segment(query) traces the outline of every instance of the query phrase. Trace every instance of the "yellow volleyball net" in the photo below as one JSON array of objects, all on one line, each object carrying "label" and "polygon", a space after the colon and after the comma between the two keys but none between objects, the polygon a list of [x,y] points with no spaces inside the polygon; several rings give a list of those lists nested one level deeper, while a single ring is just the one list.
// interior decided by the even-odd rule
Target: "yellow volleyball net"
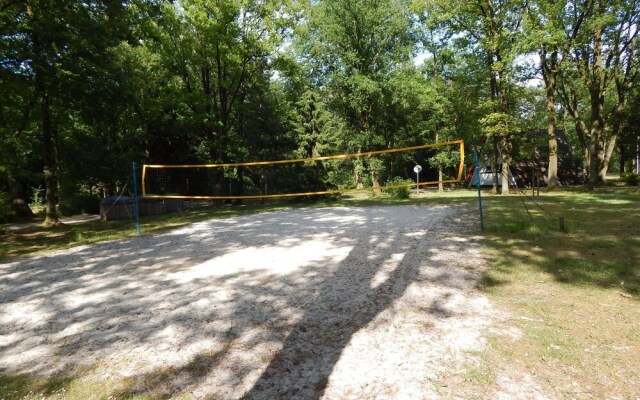
[{"label": "yellow volleyball net", "polygon": [[338,194],[376,190],[387,190],[405,187],[413,188],[439,184],[455,184],[463,179],[464,161],[464,142],[460,140],[408,147],[325,156],[283,160],[209,164],[143,165],[141,182],[143,198],[160,198],[222,200],[287,198]]}]

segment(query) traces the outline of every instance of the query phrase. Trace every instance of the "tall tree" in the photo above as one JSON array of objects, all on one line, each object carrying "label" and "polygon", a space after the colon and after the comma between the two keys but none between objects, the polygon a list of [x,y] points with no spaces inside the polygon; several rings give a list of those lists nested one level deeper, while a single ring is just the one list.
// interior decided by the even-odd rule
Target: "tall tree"
[{"label": "tall tree", "polygon": [[[502,159],[502,194],[509,194],[509,168],[512,158],[512,140],[517,128],[511,124],[513,108],[512,90],[514,83],[514,60],[517,55],[516,44],[521,32],[522,14],[522,4],[517,1],[478,0],[468,1],[430,0],[423,11],[433,20],[443,25],[454,33],[453,39],[460,45],[464,45],[472,52],[480,52],[484,62],[486,78],[485,119],[485,133],[493,143],[494,153],[494,161],[497,165],[498,148]],[[494,192],[497,188],[497,175],[494,179]]]},{"label": "tall tree", "polygon": [[[582,2],[570,2],[566,9],[565,18],[570,26],[582,26],[571,49],[565,55],[571,66],[561,74],[561,92],[563,103],[575,123],[577,133],[586,156],[590,183],[596,185],[604,183],[612,154],[615,149],[627,103],[627,95],[637,82],[639,62],[637,45],[638,27],[640,16],[640,1],[616,1],[590,0]],[[580,95],[585,92],[588,101],[583,102]]]},{"label": "tall tree", "polygon": [[[239,134],[240,117],[246,109],[243,104],[253,85],[259,85],[264,73],[270,69],[270,60],[282,45],[296,16],[290,2],[270,0],[259,2],[247,0],[183,0],[173,4],[167,4],[165,8],[165,18],[161,32],[162,48],[167,65],[181,81],[187,103],[201,132],[200,148],[205,149],[207,159],[216,162],[227,162],[233,159],[238,161],[243,151],[233,148],[235,144],[244,142],[232,136]],[[218,190],[226,190],[224,174],[218,177]]]},{"label": "tall tree", "polygon": [[[390,145],[375,131],[376,119],[385,119],[385,105],[384,86],[393,70],[410,59],[413,43],[408,3],[404,0],[358,0],[347,2],[336,0],[330,0],[316,3],[312,1],[309,9],[307,31],[304,39],[307,43],[305,55],[321,74],[334,95],[333,105],[337,111],[341,113],[353,135],[348,141],[353,150],[357,151]],[[371,157],[367,159],[373,189],[379,192],[380,184],[380,161]],[[362,187],[364,165],[358,160],[354,168],[354,179],[356,186]]]},{"label": "tall tree", "polygon": [[40,147],[45,185],[46,214],[45,225],[53,225],[59,223],[56,209],[58,180],[58,161],[59,121],[73,105],[83,101],[89,103],[94,90],[105,79],[103,67],[110,62],[105,56],[111,47],[128,37],[129,17],[133,11],[130,2],[101,1],[85,2],[69,0],[58,1],[44,0],[17,0],[1,3],[0,8],[3,21],[11,19],[12,23],[2,26],[2,38],[7,40],[7,51],[3,52],[2,69],[7,73],[20,76],[29,85],[37,108],[31,115],[37,119],[40,133]]},{"label": "tall tree", "polygon": [[539,67],[544,83],[546,100],[547,134],[549,159],[548,159],[547,182],[548,188],[554,188],[559,185],[558,176],[558,143],[556,135],[557,128],[556,113],[556,102],[557,82],[564,54],[566,54],[580,29],[583,21],[579,18],[574,26],[565,26],[564,17],[568,5],[567,1],[543,0],[537,0],[526,3],[525,33],[521,46],[526,50],[537,51],[540,61]]}]

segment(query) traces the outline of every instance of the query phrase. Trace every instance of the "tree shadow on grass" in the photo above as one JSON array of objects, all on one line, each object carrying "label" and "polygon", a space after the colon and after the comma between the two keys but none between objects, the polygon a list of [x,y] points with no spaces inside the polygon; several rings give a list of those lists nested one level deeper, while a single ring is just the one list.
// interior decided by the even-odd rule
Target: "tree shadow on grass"
[{"label": "tree shadow on grass", "polygon": [[[568,285],[593,286],[618,289],[634,295],[640,295],[640,199],[625,193],[618,195],[610,193],[600,196],[591,194],[588,198],[563,195],[541,199],[546,212],[535,214],[531,219],[517,198],[491,198],[492,207],[488,208],[488,236],[487,245],[500,259],[500,265],[496,265],[500,276],[508,276],[510,270],[520,265],[527,265],[549,274],[557,281]],[[488,287],[505,283],[504,279],[497,278],[489,272],[483,279]],[[560,232],[557,217],[564,216],[568,232]]]}]

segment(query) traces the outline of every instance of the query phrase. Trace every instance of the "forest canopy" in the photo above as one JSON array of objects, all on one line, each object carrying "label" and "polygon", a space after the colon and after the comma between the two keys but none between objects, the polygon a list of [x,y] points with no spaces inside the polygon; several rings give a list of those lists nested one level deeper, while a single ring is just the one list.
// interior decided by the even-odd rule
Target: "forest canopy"
[{"label": "forest canopy", "polygon": [[[102,197],[119,192],[131,177],[131,164],[232,163],[312,157],[404,147],[460,139],[479,145],[485,157],[503,168],[538,157],[545,160],[545,181],[550,188],[563,183],[558,160],[572,151],[576,170],[592,185],[604,184],[609,171],[624,173],[634,170],[640,115],[637,38],[640,1],[625,0],[533,1],[459,0],[328,0],[314,1],[282,0],[122,0],[0,0],[0,221],[31,213],[29,205],[39,201],[46,206],[47,223],[55,225],[59,213],[86,211]],[[410,171],[396,169],[388,160],[370,158],[345,167],[327,166],[304,178],[294,170],[282,180],[319,187],[338,187],[346,181],[376,187],[389,181],[410,178]],[[234,185],[260,186],[262,177],[235,171],[216,176],[222,191]],[[493,190],[509,193],[505,180]],[[569,144],[560,145],[559,131]],[[447,166],[446,156],[436,163]]]}]

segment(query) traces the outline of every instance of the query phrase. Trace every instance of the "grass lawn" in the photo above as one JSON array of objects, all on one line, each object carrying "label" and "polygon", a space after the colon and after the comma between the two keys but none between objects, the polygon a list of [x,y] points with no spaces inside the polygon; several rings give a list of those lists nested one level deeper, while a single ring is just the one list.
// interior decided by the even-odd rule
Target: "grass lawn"
[{"label": "grass lawn", "polygon": [[[458,377],[461,384],[449,393],[468,398],[488,398],[500,388],[510,384],[538,384],[542,393],[553,398],[640,398],[640,379],[637,373],[640,368],[640,204],[640,190],[625,188],[604,188],[592,192],[579,190],[555,192],[534,198],[537,204],[520,196],[485,196],[486,252],[491,267],[482,280],[481,287],[505,314],[498,318],[497,333],[489,336],[487,348],[476,355],[476,362]],[[563,216],[567,232],[560,232],[558,219]]]},{"label": "grass lawn", "polygon": [[[546,193],[534,198],[515,194],[508,196],[484,195],[485,253],[489,267],[479,285],[499,310],[494,329],[487,333],[487,347],[473,355],[473,362],[442,381],[442,397],[491,398],[508,386],[529,385],[550,398],[617,398],[638,399],[640,392],[640,293],[640,191],[632,188],[603,188],[590,191],[575,189]],[[35,253],[135,235],[135,227],[130,221],[96,222],[46,229],[38,227],[16,232],[0,232],[0,258],[6,261]],[[0,376],[0,399],[68,398],[72,399],[107,398],[126,382],[99,382],[88,371],[72,377]],[[142,219],[142,232],[149,234],[206,219],[277,209],[282,205],[192,209],[181,213]],[[458,190],[442,194],[428,193],[406,200],[372,199],[365,196],[313,204],[313,206],[476,203],[475,192]],[[559,217],[565,220],[565,232],[559,231]],[[132,397],[142,399],[156,398],[151,394]],[[477,213],[464,217],[478,220]]]}]

